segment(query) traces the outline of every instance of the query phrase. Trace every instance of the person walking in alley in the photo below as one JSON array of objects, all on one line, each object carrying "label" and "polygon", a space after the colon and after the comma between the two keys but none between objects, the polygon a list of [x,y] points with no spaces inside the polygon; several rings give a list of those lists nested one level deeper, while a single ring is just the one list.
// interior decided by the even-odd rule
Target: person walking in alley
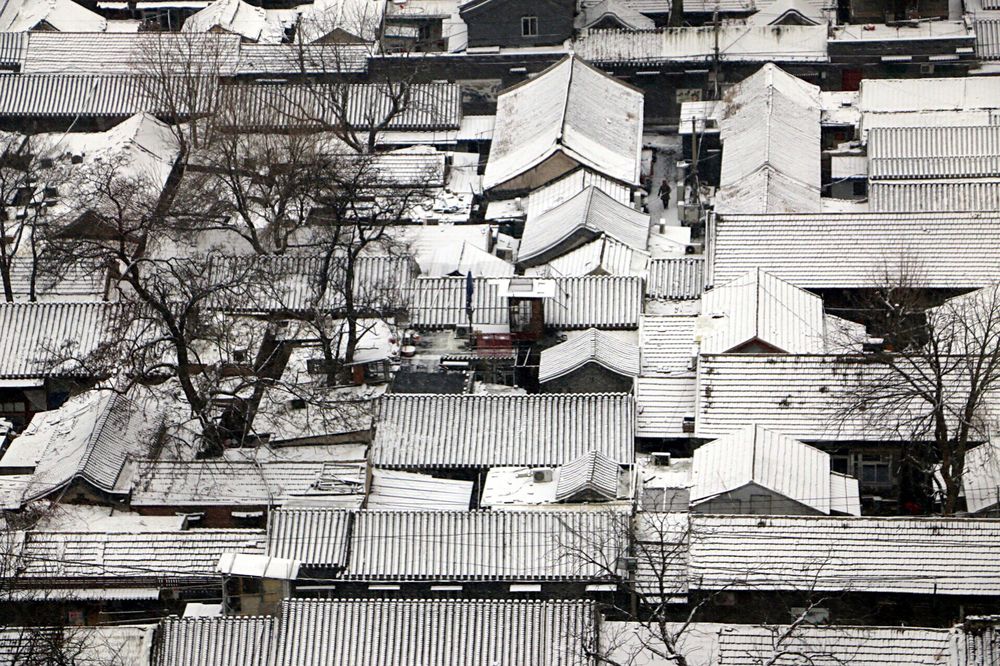
[{"label": "person walking in alley", "polygon": [[664,209],[667,209],[669,207],[670,197],[671,192],[668,180],[664,178],[661,183],[659,189],[659,197],[661,200]]}]

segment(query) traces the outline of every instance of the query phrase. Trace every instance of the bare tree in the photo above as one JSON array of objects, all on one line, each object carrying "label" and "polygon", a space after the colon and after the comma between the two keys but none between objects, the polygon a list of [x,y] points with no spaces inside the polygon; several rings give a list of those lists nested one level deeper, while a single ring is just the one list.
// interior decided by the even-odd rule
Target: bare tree
[{"label": "bare tree", "polygon": [[[621,592],[602,608],[607,619],[596,643],[585,636],[580,641],[583,656],[597,663],[613,666],[634,666],[658,663],[682,666],[703,662],[693,654],[701,647],[696,637],[702,630],[698,625],[709,617],[709,609],[724,595],[732,593],[729,585],[707,590],[694,590],[688,567],[690,545],[703,528],[686,513],[636,512],[627,521],[609,521],[615,532],[582,534],[574,529],[559,543],[565,557],[583,567],[599,567],[606,578],[617,581]],[[794,607],[775,601],[773,610],[776,621],[747,625],[770,636],[770,646],[759,655],[761,666],[772,666],[794,658],[805,659],[804,663],[830,663],[831,649],[821,641],[809,642],[802,632],[811,626],[813,611],[829,601],[828,596],[816,594],[816,584],[825,563],[819,562],[793,593]],[[593,556],[593,552],[606,553],[609,544],[627,544],[627,550],[617,559]],[[733,571],[731,577],[735,589],[742,588],[751,571]]]},{"label": "bare tree", "polygon": [[64,182],[64,171],[51,163],[50,157],[51,147],[36,137],[4,132],[0,137],[0,241],[0,282],[5,302],[15,301],[15,281],[27,280],[27,292],[19,294],[29,301],[36,301],[38,282],[45,270],[44,263],[44,227],[49,203]]},{"label": "bare tree", "polygon": [[929,299],[918,272],[906,270],[883,282],[883,286],[873,291],[868,307],[883,314],[879,329],[884,341],[882,347],[856,359],[856,370],[843,398],[841,417],[865,423],[873,432],[904,443],[904,462],[917,471],[927,496],[936,491],[942,496],[943,513],[953,514],[958,507],[966,453],[973,446],[988,439],[993,426],[995,394],[1000,385],[1000,286],[995,284],[937,305]]}]

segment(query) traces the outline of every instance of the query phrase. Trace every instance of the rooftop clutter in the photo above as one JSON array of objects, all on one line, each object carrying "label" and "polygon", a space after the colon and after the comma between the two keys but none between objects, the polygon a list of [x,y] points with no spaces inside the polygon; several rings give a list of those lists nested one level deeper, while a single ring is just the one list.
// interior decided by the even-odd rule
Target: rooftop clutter
[{"label": "rooftop clutter", "polygon": [[[990,71],[986,45],[964,22],[871,16],[864,2],[684,2],[682,18],[667,1],[548,3],[347,0],[281,7],[223,0],[174,6],[9,4],[0,51],[0,471],[0,662],[103,660],[110,649],[132,664],[341,664],[848,663],[988,664],[995,648],[998,585],[994,398],[997,376],[993,118],[1000,105],[991,77],[963,78],[972,65]],[[932,1],[910,11],[946,18]],[[83,33],[64,21],[98,17]]]}]

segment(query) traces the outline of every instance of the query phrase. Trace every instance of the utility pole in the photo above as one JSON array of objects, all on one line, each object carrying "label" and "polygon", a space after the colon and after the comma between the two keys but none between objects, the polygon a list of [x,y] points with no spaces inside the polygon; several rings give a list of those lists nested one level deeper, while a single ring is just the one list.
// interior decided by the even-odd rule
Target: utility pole
[{"label": "utility pole", "polygon": [[717,4],[713,12],[713,28],[714,38],[713,61],[713,83],[714,91],[713,100],[719,100],[719,94],[720,55],[719,44],[719,32],[720,30],[718,14],[719,10]]}]

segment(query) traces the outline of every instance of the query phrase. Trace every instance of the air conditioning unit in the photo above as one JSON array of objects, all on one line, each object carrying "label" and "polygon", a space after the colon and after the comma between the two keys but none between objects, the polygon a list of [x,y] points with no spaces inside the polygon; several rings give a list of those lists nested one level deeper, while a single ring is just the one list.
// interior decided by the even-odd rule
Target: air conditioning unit
[{"label": "air conditioning unit", "polygon": [[455,331],[455,337],[462,339],[468,339],[470,331],[468,326],[456,326]]},{"label": "air conditioning unit", "polygon": [[549,468],[537,468],[532,470],[532,478],[534,483],[545,483],[553,481],[553,470]]},{"label": "air conditioning unit", "polygon": [[651,460],[654,466],[669,467],[671,463],[671,453],[667,452],[655,452],[650,454],[651,456]]}]

